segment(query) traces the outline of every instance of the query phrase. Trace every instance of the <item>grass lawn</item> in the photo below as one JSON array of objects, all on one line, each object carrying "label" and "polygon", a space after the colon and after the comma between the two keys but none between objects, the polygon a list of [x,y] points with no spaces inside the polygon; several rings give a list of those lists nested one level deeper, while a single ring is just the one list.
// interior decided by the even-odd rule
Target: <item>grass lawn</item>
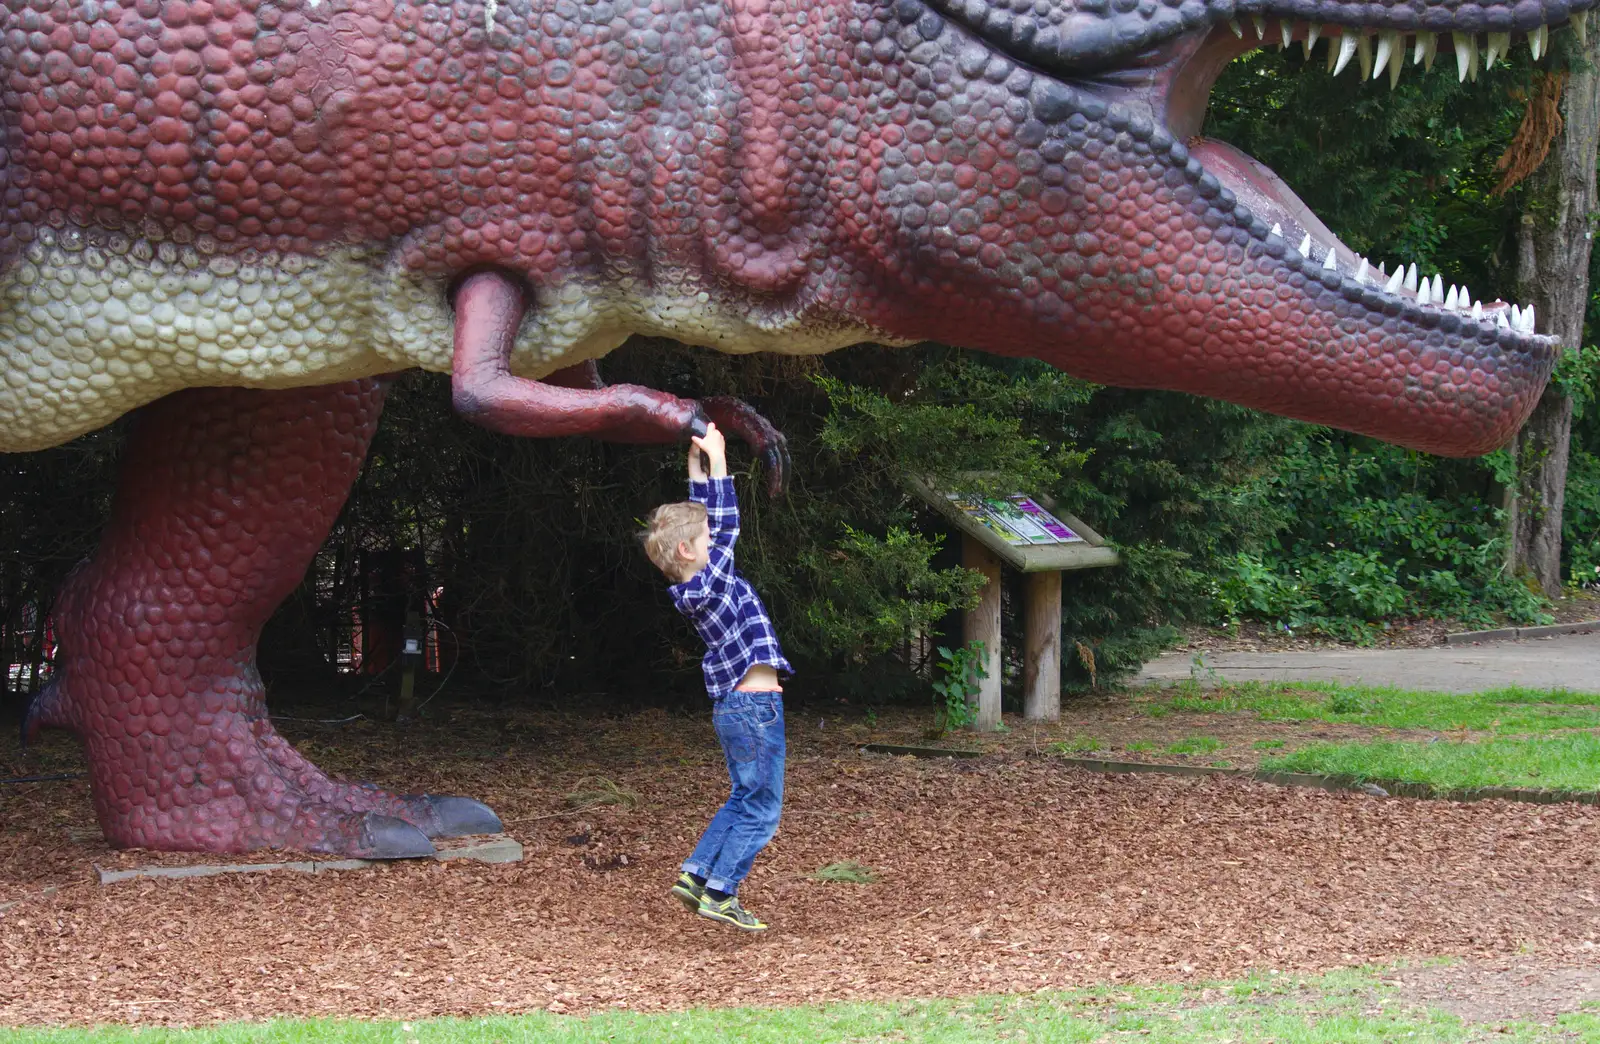
[{"label": "grass lawn", "polygon": [[0,1044],[202,1044],[335,1042],[339,1044],[520,1041],[571,1044],[616,1040],[637,1044],[872,1042],[1076,1042],[1134,1040],[1175,1044],[1271,1042],[1278,1044],[1363,1044],[1396,1041],[1436,1044],[1476,1041],[1600,1041],[1600,1015],[1566,1015],[1554,1029],[1516,1022],[1473,1026],[1446,1014],[1407,1007],[1372,971],[1351,970],[1305,979],[1277,976],[1204,986],[1080,990],[1027,996],[848,1004],[780,1009],[697,1010],[649,1015],[609,1013],[582,1018],[545,1014],[465,1020],[447,1019],[409,1022],[283,1021],[174,1031],[155,1027],[0,1031]]},{"label": "grass lawn", "polygon": [[[1262,752],[1260,770],[1347,776],[1358,780],[1416,782],[1443,791],[1497,786],[1555,790],[1600,791],[1600,694],[1509,687],[1470,695],[1342,685],[1330,682],[1250,683],[1207,690],[1193,684],[1148,692],[1137,704],[1143,714],[1156,720],[1179,714],[1252,714],[1264,721],[1326,723],[1376,729],[1404,729],[1438,733],[1438,739],[1415,741],[1379,737],[1315,743],[1295,748],[1281,739],[1255,741],[1250,749]],[[1207,737],[1202,736],[1166,746],[1167,753],[1206,752]],[[1128,751],[1156,749],[1149,744],[1128,744]]]},{"label": "grass lawn", "polygon": [[1480,732],[1513,735],[1559,730],[1600,728],[1600,694],[1512,687],[1468,695],[1312,682],[1246,684],[1207,691],[1191,685],[1161,692],[1159,697],[1140,704],[1144,713],[1157,717],[1176,711],[1209,713],[1253,712],[1265,720],[1319,721],[1377,727]]},{"label": "grass lawn", "polygon": [[1259,766],[1263,770],[1350,776],[1358,780],[1386,780],[1423,783],[1440,790],[1474,789],[1493,786],[1576,791],[1600,791],[1600,735],[1581,733],[1528,738],[1500,737],[1480,742],[1414,742],[1318,743],[1284,755],[1264,758]]}]

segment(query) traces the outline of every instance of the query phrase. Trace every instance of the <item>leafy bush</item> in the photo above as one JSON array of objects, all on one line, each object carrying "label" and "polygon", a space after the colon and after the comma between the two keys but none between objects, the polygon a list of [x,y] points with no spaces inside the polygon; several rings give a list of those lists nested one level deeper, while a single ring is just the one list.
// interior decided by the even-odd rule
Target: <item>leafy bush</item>
[{"label": "leafy bush", "polygon": [[1493,476],[1482,464],[1444,460],[1363,439],[1315,431],[1284,457],[1275,473],[1236,490],[1241,500],[1257,503],[1282,525],[1260,548],[1231,556],[1214,586],[1218,617],[1227,620],[1250,617],[1358,640],[1372,637],[1374,624],[1393,618],[1424,615],[1451,618],[1475,625],[1489,623],[1497,611],[1520,623],[1546,621],[1543,598],[1503,574],[1504,538],[1501,512],[1484,504]]}]

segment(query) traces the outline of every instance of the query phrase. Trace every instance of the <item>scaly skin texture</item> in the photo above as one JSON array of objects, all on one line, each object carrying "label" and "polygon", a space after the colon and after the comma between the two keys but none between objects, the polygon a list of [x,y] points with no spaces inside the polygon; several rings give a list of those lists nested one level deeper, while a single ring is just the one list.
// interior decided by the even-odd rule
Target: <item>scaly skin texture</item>
[{"label": "scaly skin texture", "polygon": [[929,339],[1040,359],[1099,382],[1197,392],[1446,454],[1481,454],[1505,441],[1533,406],[1554,362],[1552,342],[1358,281],[1353,257],[1269,173],[1199,135],[1204,97],[1224,61],[1245,49],[1226,20],[1258,17],[1269,36],[1348,30],[1513,31],[1560,23],[1589,3],[1335,3],[1330,0],[524,0],[442,3],[396,0],[4,0],[0,240],[0,451],[50,446],[183,388],[300,389],[184,392],[153,407],[130,454],[117,515],[94,562],[74,580],[59,609],[64,671],[29,720],[75,728],[89,745],[101,822],[115,843],[205,849],[290,845],[369,854],[414,855],[420,836],[483,826],[487,810],[333,784],[295,755],[266,725],[252,659],[259,625],[302,574],[358,467],[381,394],[368,378],[411,365],[451,371],[459,410],[505,433],[668,442],[715,417],[767,454],[775,487],[785,464],[781,434],[742,402],[690,402],[640,387],[600,387],[590,364],[633,333],[663,334],[729,351],[819,352],[868,339],[900,344]]}]

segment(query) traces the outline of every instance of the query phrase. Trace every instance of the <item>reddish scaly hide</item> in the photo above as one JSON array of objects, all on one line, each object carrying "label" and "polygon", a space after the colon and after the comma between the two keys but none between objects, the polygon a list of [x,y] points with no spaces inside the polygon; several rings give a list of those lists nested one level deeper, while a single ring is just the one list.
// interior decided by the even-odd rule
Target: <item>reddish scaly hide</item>
[{"label": "reddish scaly hide", "polygon": [[55,610],[62,654],[56,679],[30,711],[29,725],[69,727],[86,741],[96,810],[106,837],[118,846],[231,852],[273,846],[358,855],[420,855],[432,850],[425,835],[452,832],[462,800],[400,796],[330,780],[279,737],[269,722],[255,660],[257,638],[272,609],[296,586],[346,499],[378,420],[385,392],[383,381],[366,380],[305,391],[196,390],[170,396],[138,417],[112,518],[95,557],[74,573]]}]

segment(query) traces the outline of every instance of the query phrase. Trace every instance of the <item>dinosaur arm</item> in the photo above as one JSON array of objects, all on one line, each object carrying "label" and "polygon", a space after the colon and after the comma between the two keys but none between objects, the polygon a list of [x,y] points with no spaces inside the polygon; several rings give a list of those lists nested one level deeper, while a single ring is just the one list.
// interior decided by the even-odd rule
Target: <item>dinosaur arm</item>
[{"label": "dinosaur arm", "polygon": [[[457,290],[455,341],[452,370],[453,402],[457,412],[479,424],[501,433],[529,437],[604,435],[608,440],[651,443],[674,441],[705,429],[705,419],[696,403],[640,386],[623,384],[599,388],[567,387],[516,377],[508,369],[512,345],[526,309],[526,292],[511,279],[493,271],[470,276]],[[563,380],[575,377],[565,370]]]},{"label": "dinosaur arm", "polygon": [[582,435],[615,442],[667,443],[705,432],[708,418],[744,440],[764,458],[770,495],[780,494],[791,467],[786,439],[768,420],[741,399],[719,396],[698,403],[637,385],[605,385],[592,361],[559,370],[540,382],[514,376],[509,370],[510,351],[526,309],[526,291],[512,279],[494,271],[469,276],[457,290],[455,344],[452,372],[453,402],[458,413],[497,432],[532,437]]}]

